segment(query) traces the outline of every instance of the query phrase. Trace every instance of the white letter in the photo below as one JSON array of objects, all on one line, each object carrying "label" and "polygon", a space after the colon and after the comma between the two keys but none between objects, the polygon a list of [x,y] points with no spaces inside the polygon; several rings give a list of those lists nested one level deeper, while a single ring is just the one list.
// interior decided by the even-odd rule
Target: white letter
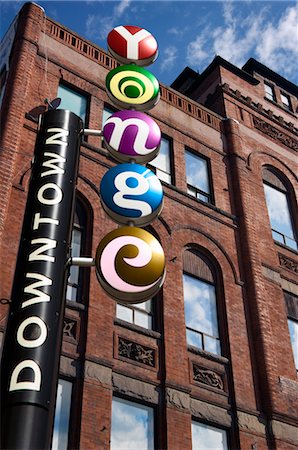
[{"label": "white letter", "polygon": [[39,238],[31,240],[31,245],[38,244],[45,244],[30,253],[29,257],[29,261],[40,260],[48,261],[52,262],[56,261],[54,256],[45,255],[41,255],[41,253],[46,251],[50,249],[56,248],[57,244],[57,241],[52,239],[46,238]]},{"label": "white letter", "polygon": [[[22,347],[29,348],[33,348],[40,347],[45,341],[47,337],[47,329],[46,325],[43,320],[38,317],[34,316],[33,316],[24,320],[20,325],[17,332],[17,341]],[[23,335],[25,329],[28,325],[33,324],[33,323],[40,327],[40,335],[38,338],[34,339],[25,339]]]},{"label": "white letter", "polygon": [[24,293],[29,294],[36,297],[32,298],[23,302],[21,307],[23,308],[37,303],[48,302],[50,301],[50,296],[47,294],[43,292],[38,290],[38,288],[52,285],[52,280],[45,276],[37,273],[26,273],[26,278],[29,279],[33,279],[40,280],[25,287],[24,292]]},{"label": "white letter", "polygon": [[47,161],[44,161],[42,165],[43,167],[47,167],[51,169],[41,174],[41,177],[47,176],[53,174],[57,174],[61,173],[63,174],[65,172],[63,168],[59,167],[54,164],[61,163],[65,163],[66,159],[63,157],[54,153],[49,152],[45,152],[43,156],[48,156],[52,157],[52,159]]},{"label": "white letter", "polygon": [[[22,390],[29,390],[40,391],[41,383],[41,372],[40,368],[37,363],[32,360],[26,360],[19,363],[15,368],[12,373],[10,382],[9,391]],[[26,381],[18,382],[18,377],[21,372],[24,368],[29,368],[33,370],[34,374],[34,381]]]},{"label": "white letter", "polygon": [[[47,205],[52,205],[60,203],[62,199],[63,195],[61,188],[57,185],[53,183],[48,183],[44,185],[38,190],[38,192],[37,197],[40,203]],[[52,189],[56,191],[56,197],[51,199],[44,198],[43,194],[46,189]]]},{"label": "white letter", "polygon": [[156,149],[156,147],[150,148],[145,146],[150,133],[150,129],[148,124],[143,120],[135,118],[127,119],[123,120],[118,117],[111,117],[105,122],[105,126],[110,123],[115,125],[113,129],[109,143],[110,146],[117,151],[119,151],[121,140],[126,129],[130,126],[137,126],[137,131],[134,143],[133,144],[133,148],[136,153],[140,155],[145,155]]},{"label": "white letter", "polygon": [[133,35],[125,28],[123,26],[119,26],[114,29],[126,40],[127,46],[127,57],[133,59],[138,59],[139,57],[139,53],[138,51],[139,47],[138,43],[147,37],[151,35],[150,34],[147,30],[143,29],[139,30],[138,32]]},{"label": "white letter", "polygon": [[33,226],[33,230],[37,230],[39,228],[39,224],[44,223],[51,223],[57,225],[59,225],[59,220],[46,217],[44,218],[40,218],[40,213],[35,213],[34,218]]},{"label": "white letter", "polygon": [[[63,145],[68,145],[66,138],[69,134],[69,131],[61,128],[50,128],[46,131],[49,133],[50,132],[55,132],[58,134],[55,134],[46,139],[46,145],[52,144]],[[64,141],[58,140],[60,138],[64,138]]]},{"label": "white letter", "polygon": [[[137,210],[141,210],[141,217],[152,213],[152,209],[150,205],[145,201],[135,199],[131,198],[126,198],[123,196],[129,195],[136,196],[145,194],[150,188],[149,184],[146,178],[140,174],[136,172],[128,171],[120,173],[115,177],[114,182],[115,186],[119,192],[115,193],[113,197],[113,200],[117,206],[124,208]],[[137,180],[138,184],[134,187],[130,187],[125,183],[129,178],[133,178]]]}]

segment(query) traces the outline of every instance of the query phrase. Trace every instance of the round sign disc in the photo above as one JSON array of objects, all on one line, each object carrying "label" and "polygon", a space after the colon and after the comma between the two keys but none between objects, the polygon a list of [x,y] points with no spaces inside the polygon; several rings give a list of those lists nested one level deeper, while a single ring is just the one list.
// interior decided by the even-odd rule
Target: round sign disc
[{"label": "round sign disc", "polygon": [[96,271],[98,279],[102,287],[112,298],[129,303],[141,303],[153,297],[158,292],[162,285],[165,277],[165,258],[163,250],[160,244],[155,237],[143,229],[132,227],[123,227],[108,233],[99,244],[97,249],[95,261]]},{"label": "round sign disc", "polygon": [[159,83],[153,74],[144,68],[133,65],[124,65],[111,70],[106,77],[106,87],[107,93],[113,103],[121,108],[133,107],[141,112],[152,108],[156,105],[160,98],[159,87]]},{"label": "round sign disc", "polygon": [[108,35],[107,41],[108,43],[108,49],[112,56],[122,63],[126,64],[133,63],[140,66],[145,66],[150,64],[156,60],[158,53],[158,47],[155,38],[145,29],[135,26],[119,26],[113,29]]},{"label": "round sign disc", "polygon": [[153,119],[144,113],[138,111],[122,110],[111,115],[105,123],[103,130],[103,139],[107,148],[115,159],[120,162],[126,162],[133,160],[139,163],[146,163],[154,159],[158,153],[161,141],[161,132],[159,127]]},{"label": "round sign disc", "polygon": [[145,226],[152,222],[152,220],[160,214],[163,204],[163,191],[161,183],[155,174],[147,168],[137,164],[120,164],[108,170],[101,180],[100,189],[100,194],[102,205],[107,214],[117,223],[127,225],[130,223],[141,226]]}]

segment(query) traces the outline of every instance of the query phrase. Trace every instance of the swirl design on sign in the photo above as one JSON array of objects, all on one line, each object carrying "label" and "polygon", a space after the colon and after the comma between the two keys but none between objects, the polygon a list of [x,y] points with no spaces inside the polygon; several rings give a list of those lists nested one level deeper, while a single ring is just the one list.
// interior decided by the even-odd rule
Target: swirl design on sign
[{"label": "swirl design on sign", "polygon": [[99,243],[96,255],[96,262],[97,274],[99,281],[104,288],[110,295],[118,300],[124,300],[130,303],[142,302],[150,298],[157,293],[163,282],[165,269],[165,259],[162,247],[154,236],[142,229],[129,227],[125,227],[111,232]]},{"label": "swirl design on sign", "polygon": [[109,72],[106,79],[106,85],[109,96],[112,96],[112,100],[117,104],[125,107],[129,104],[134,106],[138,109],[150,109],[159,101],[159,84],[156,78],[150,72],[143,68],[131,65],[123,65],[125,66],[118,67]]}]

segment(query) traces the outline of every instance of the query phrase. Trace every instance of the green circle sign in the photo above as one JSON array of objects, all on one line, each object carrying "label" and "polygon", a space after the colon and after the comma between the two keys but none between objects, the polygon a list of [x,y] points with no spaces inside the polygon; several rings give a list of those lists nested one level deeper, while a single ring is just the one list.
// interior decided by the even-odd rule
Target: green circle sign
[{"label": "green circle sign", "polygon": [[111,70],[106,77],[106,84],[107,94],[114,103],[121,108],[126,108],[133,107],[137,110],[143,111],[153,108],[158,102],[160,97],[158,81],[152,73],[145,69],[134,65],[124,65]]}]

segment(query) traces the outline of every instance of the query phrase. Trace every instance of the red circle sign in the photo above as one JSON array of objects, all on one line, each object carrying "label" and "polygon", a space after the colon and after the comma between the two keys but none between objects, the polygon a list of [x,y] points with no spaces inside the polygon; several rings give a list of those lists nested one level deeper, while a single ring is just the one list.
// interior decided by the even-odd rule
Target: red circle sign
[{"label": "red circle sign", "polygon": [[157,42],[150,32],[144,29],[136,26],[118,26],[111,31],[108,35],[107,41],[108,43],[108,48],[111,54],[119,61],[126,64],[132,62],[140,66],[145,66],[151,64],[157,58],[158,50]]}]

